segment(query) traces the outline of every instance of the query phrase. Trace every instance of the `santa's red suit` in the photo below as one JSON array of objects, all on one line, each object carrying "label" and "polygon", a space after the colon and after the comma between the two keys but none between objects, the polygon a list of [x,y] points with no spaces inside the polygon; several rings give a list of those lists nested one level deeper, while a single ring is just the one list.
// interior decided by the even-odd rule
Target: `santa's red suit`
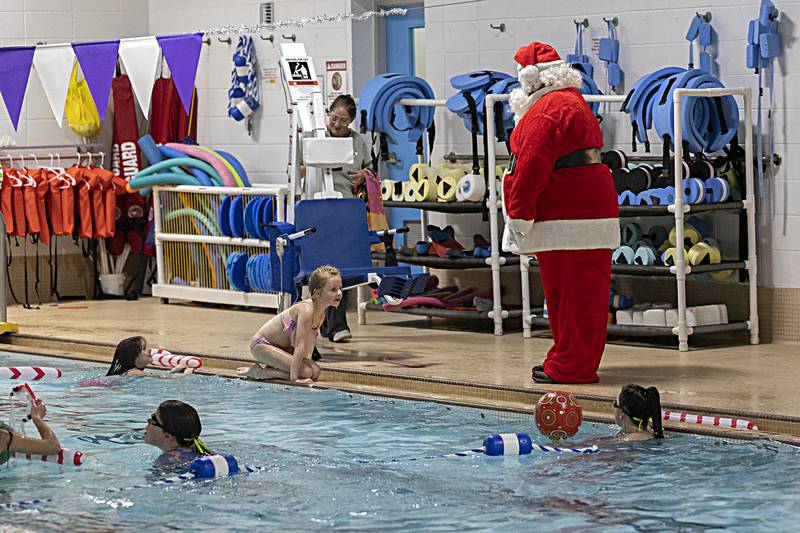
[{"label": "santa's red suit", "polygon": [[520,66],[521,88],[512,93],[510,104],[517,117],[517,124],[510,139],[512,159],[503,183],[506,224],[503,241],[504,249],[516,253],[537,256],[554,343],[544,362],[544,369],[534,367],[534,379],[541,382],[590,383],[598,381],[597,370],[604,350],[609,303],[612,250],[619,245],[618,202],[610,172],[599,160],[599,149],[603,146],[602,134],[597,120],[577,89],[581,84],[580,74],[561,61],[556,51],[547,44],[534,43],[520,49],[514,57]]}]

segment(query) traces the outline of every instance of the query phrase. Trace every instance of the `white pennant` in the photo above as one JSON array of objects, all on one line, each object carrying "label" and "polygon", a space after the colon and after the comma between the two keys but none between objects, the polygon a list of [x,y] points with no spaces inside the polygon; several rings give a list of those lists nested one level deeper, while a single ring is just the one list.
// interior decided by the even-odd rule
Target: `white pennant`
[{"label": "white pennant", "polygon": [[144,116],[148,117],[153,86],[155,80],[157,67],[160,55],[160,48],[155,36],[120,40],[119,55],[130,79],[133,90]]},{"label": "white pennant", "polygon": [[33,65],[40,79],[50,106],[60,127],[62,123],[71,74],[75,59],[75,55],[71,45],[67,43],[55,45],[40,45],[36,47],[33,59]]}]

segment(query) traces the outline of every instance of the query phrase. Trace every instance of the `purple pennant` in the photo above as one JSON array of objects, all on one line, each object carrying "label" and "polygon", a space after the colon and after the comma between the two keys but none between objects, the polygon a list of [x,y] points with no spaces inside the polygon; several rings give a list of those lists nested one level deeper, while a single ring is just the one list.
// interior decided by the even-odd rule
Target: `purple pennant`
[{"label": "purple pennant", "polygon": [[35,47],[5,47],[0,49],[0,91],[15,130],[17,130],[22,106],[29,78]]},{"label": "purple pennant", "polygon": [[177,35],[156,36],[164,55],[184,109],[189,115],[191,105],[199,59],[202,47],[202,33]]},{"label": "purple pennant", "polygon": [[120,40],[82,43],[72,45],[89,88],[101,120],[104,121],[108,103],[112,79],[114,77]]}]

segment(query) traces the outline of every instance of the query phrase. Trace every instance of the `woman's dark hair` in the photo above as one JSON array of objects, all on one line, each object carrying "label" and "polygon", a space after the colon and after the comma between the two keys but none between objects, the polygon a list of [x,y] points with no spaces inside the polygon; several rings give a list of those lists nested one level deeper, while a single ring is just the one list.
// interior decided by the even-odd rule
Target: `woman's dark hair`
[{"label": "woman's dark hair", "polygon": [[638,385],[631,384],[623,386],[617,400],[619,408],[641,428],[642,426],[646,427],[648,420],[652,421],[653,429],[655,438],[663,438],[662,417],[661,412],[660,395],[658,389],[654,387],[645,388]]},{"label": "woman's dark hair", "polygon": [[330,112],[335,108],[340,107],[345,109],[351,119],[355,119],[357,110],[355,102],[353,98],[348,94],[337,96],[333,102],[330,107]]},{"label": "woman's dark hair", "polygon": [[147,345],[146,338],[139,336],[135,336],[124,339],[118,343],[114,355],[111,365],[106,375],[109,376],[116,375],[120,375],[134,368],[136,359],[142,351]]},{"label": "woman's dark hair", "polygon": [[199,438],[202,428],[201,422],[197,411],[190,405],[184,402],[177,400],[169,400],[161,403],[157,410],[164,431],[175,437],[179,445],[183,447],[195,447],[199,453],[206,453],[205,446]]}]

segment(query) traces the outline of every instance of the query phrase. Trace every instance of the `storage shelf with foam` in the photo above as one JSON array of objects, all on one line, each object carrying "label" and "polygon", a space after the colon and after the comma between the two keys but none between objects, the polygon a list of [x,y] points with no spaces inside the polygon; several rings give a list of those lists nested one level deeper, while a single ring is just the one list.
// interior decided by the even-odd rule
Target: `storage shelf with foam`
[{"label": "storage shelf with foam", "polygon": [[[422,306],[418,307],[405,308],[392,311],[385,311],[381,304],[376,304],[366,303],[366,309],[372,311],[379,311],[393,313],[398,313],[438,318],[481,320],[490,320],[490,312],[486,311],[451,309],[444,309],[432,307],[426,307]],[[502,310],[508,315],[505,319],[517,318],[521,318],[522,314],[522,310]]]},{"label": "storage shelf with foam", "polygon": [[[671,336],[675,335],[672,327],[658,326],[626,325],[614,324],[609,324],[606,331],[610,335],[651,337],[660,336]],[[691,327],[692,331],[692,335],[748,330],[748,325],[746,321],[738,321],[725,324]],[[549,322],[547,318],[539,317],[532,317],[531,324],[535,326],[545,327],[549,327]]]},{"label": "storage shelf with foam", "polygon": [[[663,265],[644,266],[638,265],[614,264],[612,267],[612,274],[618,275],[637,276],[667,277],[675,275],[669,271],[671,267]],[[690,266],[691,270],[687,275],[698,274],[702,274],[730,270],[744,270],[748,267],[744,261],[724,261],[718,264],[700,265]],[[530,260],[530,269],[538,270],[538,263],[533,259]]]},{"label": "storage shelf with foam", "polygon": [[485,202],[411,202],[383,201],[384,208],[411,208],[429,211],[458,214],[461,213],[480,213],[486,211]]},{"label": "storage shelf with foam", "polygon": [[[398,262],[412,265],[426,266],[431,268],[446,269],[468,269],[491,268],[491,264],[486,263],[487,258],[474,258],[470,257],[462,258],[444,258],[436,256],[412,256],[397,254],[397,258]],[[520,261],[518,256],[501,256],[500,260],[504,259],[505,263],[500,265],[500,267],[518,265]],[[377,252],[373,252],[372,257],[376,260],[385,260],[385,254]]]},{"label": "storage shelf with foam", "polygon": [[[620,218],[630,217],[651,216],[675,216],[668,209],[669,206],[619,206],[619,214]],[[740,201],[735,202],[712,203],[704,204],[687,204],[690,214],[694,214],[713,211],[736,210],[740,210],[744,209],[744,203]]]}]

